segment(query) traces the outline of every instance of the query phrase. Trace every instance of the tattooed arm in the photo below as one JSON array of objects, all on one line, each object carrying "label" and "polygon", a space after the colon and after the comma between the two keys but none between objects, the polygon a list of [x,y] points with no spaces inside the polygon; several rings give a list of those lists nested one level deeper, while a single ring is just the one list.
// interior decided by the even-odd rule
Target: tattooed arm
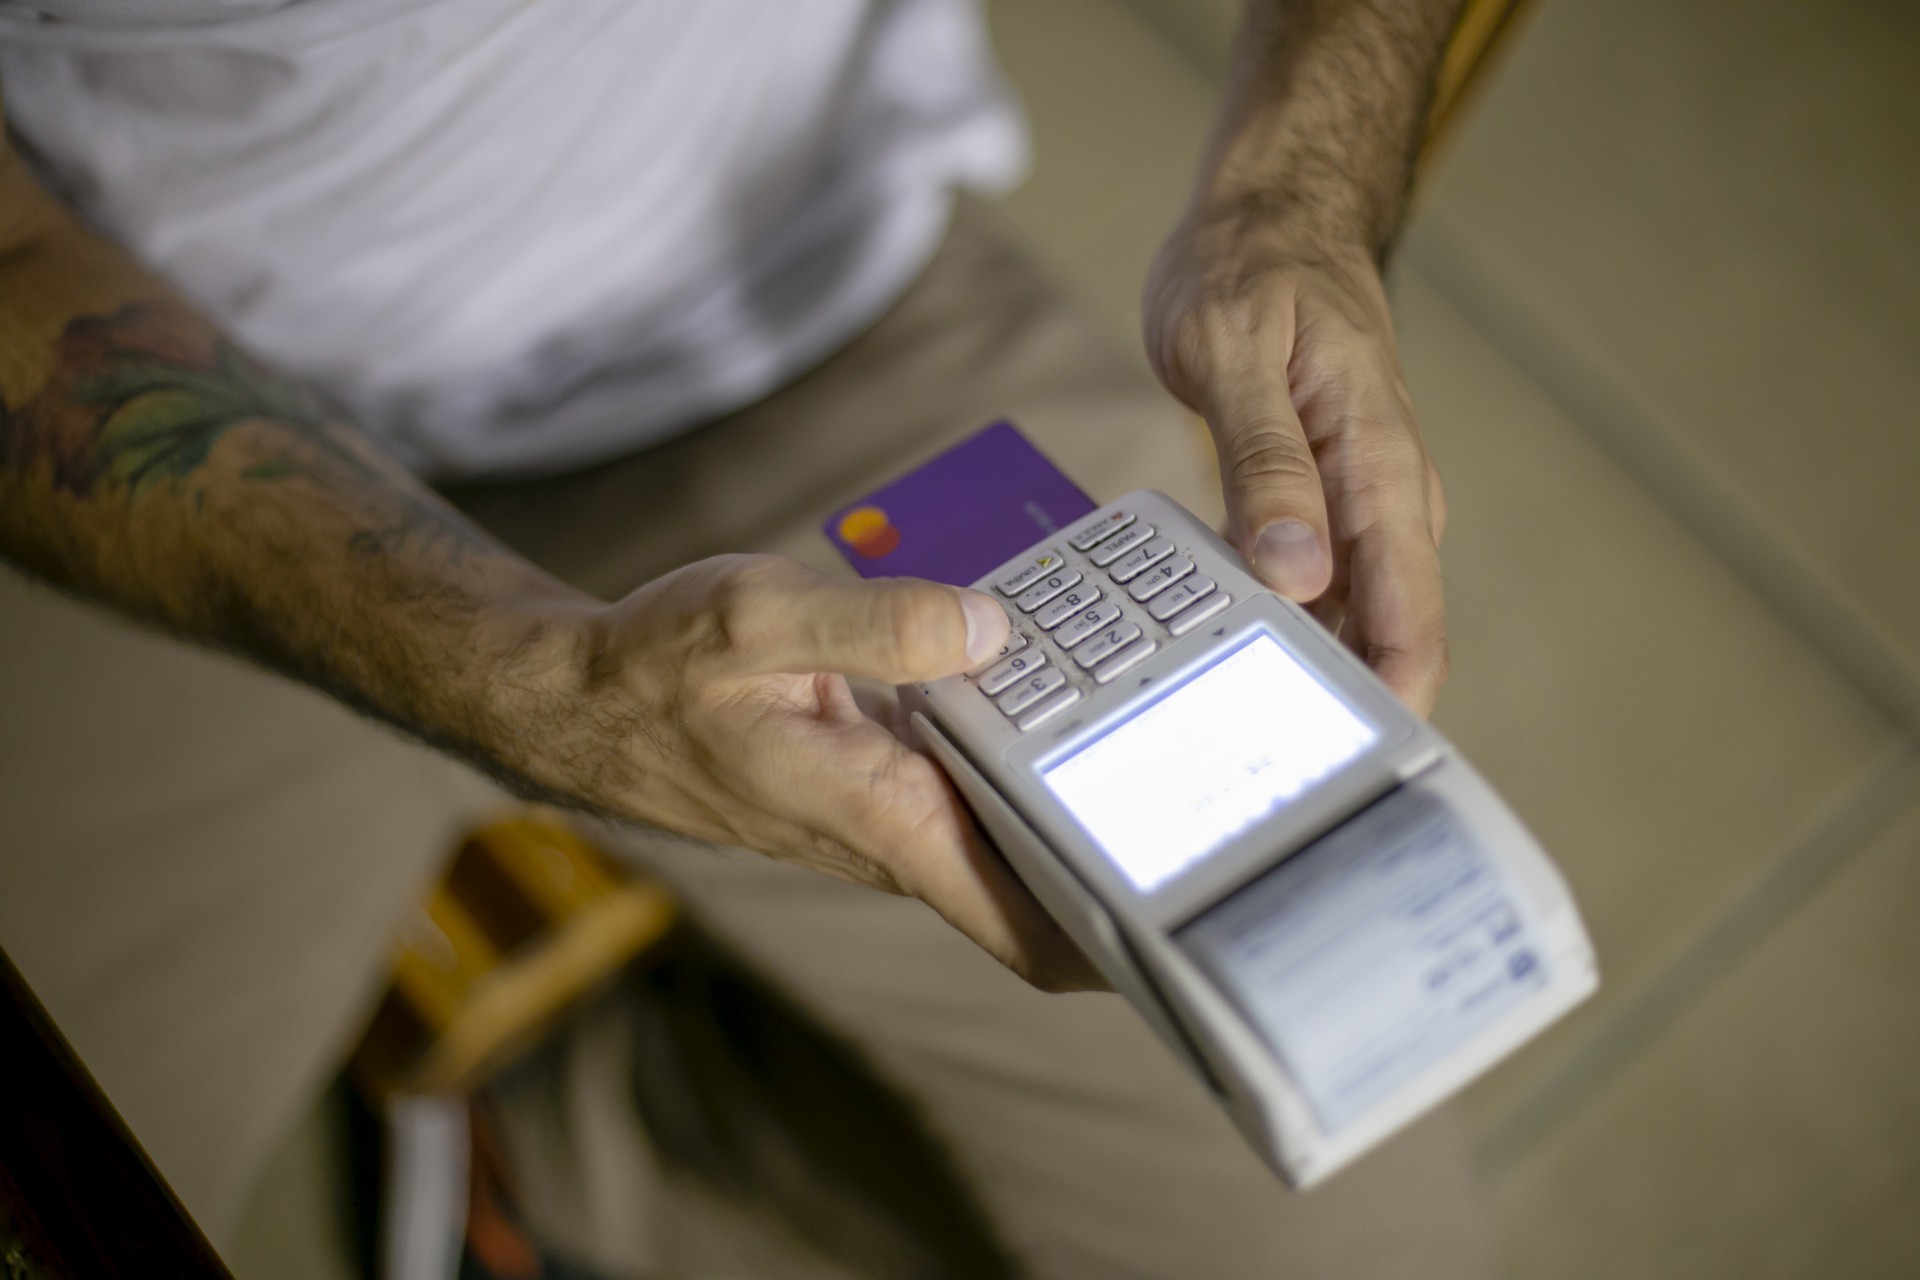
[{"label": "tattooed arm", "polygon": [[1008,622],[995,601],[928,582],[842,582],[771,557],[719,557],[670,574],[612,605],[573,592],[486,537],[298,385],[261,366],[116,247],[88,233],[33,184],[15,155],[0,150],[0,556],[69,591],[288,673],[483,767],[521,793],[770,855],[923,900],[1016,971],[1047,987],[1087,985],[1086,963],[992,853],[935,766],[859,712],[845,675],[903,683],[968,669],[1003,643]]},{"label": "tattooed arm", "polygon": [[576,606],[565,589],[485,538],[299,387],[243,355],[201,316],[114,248],[83,230],[36,187],[10,149],[0,156],[0,550],[31,573],[192,638],[226,647],[304,679],[504,773],[515,770],[496,745],[507,708],[494,684],[498,665],[542,640],[544,616]]}]

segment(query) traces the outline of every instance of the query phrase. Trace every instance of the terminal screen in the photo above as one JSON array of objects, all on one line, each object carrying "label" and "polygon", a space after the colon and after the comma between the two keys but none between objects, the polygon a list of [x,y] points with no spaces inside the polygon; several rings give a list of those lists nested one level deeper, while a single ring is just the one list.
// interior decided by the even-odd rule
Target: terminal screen
[{"label": "terminal screen", "polygon": [[1151,891],[1286,806],[1363,754],[1378,738],[1378,733],[1268,634],[1260,633],[1196,676],[1090,742],[1041,770],[1046,786],[1139,891]]}]

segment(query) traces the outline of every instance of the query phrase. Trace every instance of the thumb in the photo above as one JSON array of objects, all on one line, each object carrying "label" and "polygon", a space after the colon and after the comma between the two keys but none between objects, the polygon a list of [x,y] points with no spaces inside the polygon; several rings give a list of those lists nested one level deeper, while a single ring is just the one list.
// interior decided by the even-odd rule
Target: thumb
[{"label": "thumb", "polygon": [[750,629],[762,639],[748,650],[751,663],[762,672],[808,673],[829,672],[898,684],[936,679],[975,668],[1002,649],[1010,630],[1008,615],[996,600],[982,593],[911,578],[850,581],[802,570],[750,603],[763,621]]},{"label": "thumb", "polygon": [[1263,379],[1241,385],[1229,396],[1215,397],[1208,419],[1217,443],[1232,535],[1258,577],[1279,593],[1304,603],[1324,593],[1333,575],[1327,512],[1318,467],[1284,380]]}]

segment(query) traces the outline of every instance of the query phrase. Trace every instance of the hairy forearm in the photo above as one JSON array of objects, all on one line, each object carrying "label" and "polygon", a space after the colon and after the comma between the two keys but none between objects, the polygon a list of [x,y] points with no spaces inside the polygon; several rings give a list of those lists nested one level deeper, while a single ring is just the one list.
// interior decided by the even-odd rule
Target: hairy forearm
[{"label": "hairy forearm", "polygon": [[1196,186],[1194,205],[1239,212],[1267,223],[1285,223],[1329,244],[1354,245],[1381,259],[1397,234],[1439,64],[1463,0],[1250,0],[1238,38],[1229,86]]},{"label": "hairy forearm", "polygon": [[40,578],[195,640],[228,649],[306,681],[510,778],[525,771],[523,732],[542,666],[559,662],[552,619],[588,605],[468,524],[302,387],[251,359],[159,281],[18,183],[0,178],[0,299],[0,555]]}]

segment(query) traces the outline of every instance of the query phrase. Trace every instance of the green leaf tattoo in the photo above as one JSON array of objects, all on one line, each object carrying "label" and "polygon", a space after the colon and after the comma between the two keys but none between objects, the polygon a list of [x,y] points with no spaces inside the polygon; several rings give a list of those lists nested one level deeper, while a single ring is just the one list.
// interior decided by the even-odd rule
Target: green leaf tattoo
[{"label": "green leaf tattoo", "polygon": [[[181,479],[199,468],[222,435],[243,422],[270,419],[318,430],[323,424],[311,400],[295,384],[273,376],[223,342],[215,349],[213,369],[184,367],[153,354],[136,350],[118,350],[109,368],[78,383],[72,393],[77,403],[95,406],[100,413],[93,472],[98,481],[123,485],[137,498],[153,482]],[[268,462],[248,469],[252,478],[271,478],[292,471],[290,462]]]},{"label": "green leaf tattoo", "polygon": [[411,490],[395,494],[393,473],[386,472],[309,390],[252,359],[178,303],[138,303],[107,315],[76,318],[62,331],[52,374],[30,400],[16,407],[0,401],[0,467],[49,471],[53,486],[82,499],[103,498],[133,504],[153,494],[176,493],[202,510],[206,493],[199,474],[223,439],[248,423],[258,427],[230,459],[243,482],[305,481],[337,495],[352,494],[363,525],[349,532],[348,547],[360,556],[389,560],[416,549],[442,563],[460,563],[472,554],[496,555],[499,549],[448,509]]},{"label": "green leaf tattoo", "polygon": [[111,315],[77,318],[60,338],[54,374],[32,400],[9,411],[0,405],[0,464],[51,463],[54,484],[82,498],[107,489],[136,500],[155,488],[180,482],[202,468],[221,439],[244,422],[270,422],[293,431],[319,452],[309,459],[267,457],[245,471],[249,479],[272,480],[303,472],[319,461],[364,470],[332,437],[321,402],[297,382],[281,377],[218,336],[177,305],[148,303],[128,305]]}]

